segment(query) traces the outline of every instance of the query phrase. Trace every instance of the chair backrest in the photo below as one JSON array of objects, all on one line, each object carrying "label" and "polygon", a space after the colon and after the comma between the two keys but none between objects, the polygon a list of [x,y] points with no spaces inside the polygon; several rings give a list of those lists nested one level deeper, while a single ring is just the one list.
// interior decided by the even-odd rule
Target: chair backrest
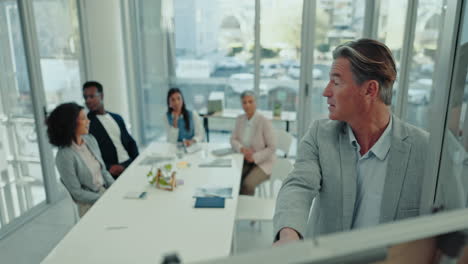
[{"label": "chair backrest", "polygon": [[63,188],[66,190],[66,198],[64,199],[69,199],[73,207],[72,207],[75,224],[80,220],[78,205],[71,195],[71,194],[66,187],[63,182],[62,178],[60,178],[61,186]]},{"label": "chair backrest", "polygon": [[275,190],[275,186],[276,180],[284,181],[291,171],[292,171],[293,167],[291,162],[286,158],[277,158],[273,166],[272,173],[270,177],[269,186],[270,191],[269,198],[275,198],[276,195]]},{"label": "chair backrest", "polygon": [[282,129],[277,129],[275,130],[276,142],[276,148],[284,152],[284,155],[286,158],[289,152],[290,148],[293,138],[291,134]]},{"label": "chair backrest", "polygon": [[288,159],[284,158],[277,158],[274,164],[272,169],[272,173],[270,177],[270,181],[273,182],[276,180],[284,180],[289,174],[293,168],[292,164]]}]

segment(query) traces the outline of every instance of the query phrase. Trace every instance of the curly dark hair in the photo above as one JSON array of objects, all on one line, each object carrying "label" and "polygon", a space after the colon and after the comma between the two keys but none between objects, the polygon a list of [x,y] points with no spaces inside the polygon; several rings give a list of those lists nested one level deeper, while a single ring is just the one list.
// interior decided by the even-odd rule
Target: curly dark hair
[{"label": "curly dark hair", "polygon": [[71,145],[76,136],[75,132],[77,127],[77,119],[79,115],[80,111],[85,108],[75,103],[71,102],[72,103],[65,103],[58,106],[51,112],[46,121],[47,127],[47,132],[49,139],[50,143],[58,147],[65,147]]}]

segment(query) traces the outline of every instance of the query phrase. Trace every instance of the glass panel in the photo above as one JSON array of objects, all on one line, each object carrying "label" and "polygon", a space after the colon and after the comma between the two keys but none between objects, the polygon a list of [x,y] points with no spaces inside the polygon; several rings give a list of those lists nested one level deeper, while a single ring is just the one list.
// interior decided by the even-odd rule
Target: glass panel
[{"label": "glass panel", "polygon": [[40,161],[35,122],[34,121],[32,102],[26,63],[17,3],[16,1],[0,1],[0,126],[0,229],[13,220],[45,200],[45,191]]},{"label": "glass panel", "polygon": [[260,66],[260,84],[259,88],[260,92],[257,102],[257,107],[262,110],[266,110],[277,116],[277,120],[273,123],[280,129],[287,129],[295,135],[296,131],[292,131],[292,125],[284,121],[278,121],[287,119],[291,116],[295,123],[298,101],[300,68],[301,46],[301,35],[303,0],[286,0],[278,1],[262,0],[260,7],[260,55],[261,59]]},{"label": "glass panel", "polygon": [[[182,89],[188,107],[201,112],[213,112],[222,109],[211,101],[220,100],[224,109],[241,109],[239,96],[242,91],[254,89],[254,65],[253,67],[255,1],[247,0],[234,1],[210,0],[174,0],[174,9],[176,70],[177,86]],[[210,118],[210,130],[225,131],[230,131],[233,126],[234,119],[218,119]],[[217,138],[226,142],[227,136],[222,134],[218,137],[211,133],[211,142]]]},{"label": "glass panel", "polygon": [[[158,117],[165,111],[165,94],[167,90],[167,70],[168,58],[170,53],[165,44],[169,42],[171,29],[166,26],[167,21],[162,12],[162,3],[166,3],[169,1],[135,0],[133,2],[135,6],[135,13],[132,15],[136,28],[133,32],[136,41],[134,53],[138,85],[139,95],[143,106],[136,106],[142,119],[143,140],[142,144],[147,144],[156,139],[161,137],[164,133],[164,127]],[[168,16],[172,12],[170,8],[166,8],[164,13]]]},{"label": "glass panel", "polygon": [[52,110],[59,104],[65,102],[74,101],[83,105],[81,86],[82,85],[80,67],[81,50],[78,14],[76,0],[33,0],[34,12],[38,41],[43,82],[46,98],[48,111]]},{"label": "glass panel", "polygon": [[456,52],[454,71],[452,79],[452,83],[450,103],[448,113],[448,117],[445,135],[443,143],[443,147],[437,192],[437,197],[438,203],[442,204],[445,209],[449,209],[464,208],[468,206],[468,73],[468,12],[465,1],[465,10],[462,21],[461,28],[461,34]]},{"label": "glass panel", "polygon": [[365,8],[365,0],[336,0],[334,1],[318,1],[316,11],[316,19],[314,51],[314,66],[312,71],[313,83],[311,91],[311,99],[312,119],[328,118],[328,106],[325,97],[321,96],[329,80],[329,74],[333,61],[332,52],[338,45],[348,41],[357,39],[362,37]]},{"label": "glass panel", "polygon": [[401,18],[407,14],[408,0],[395,0],[393,1],[380,1],[380,12],[378,16],[379,23],[378,30],[378,40],[386,44],[390,49],[394,57],[397,69],[397,79],[394,84],[393,89],[392,106],[395,107],[399,84],[398,82],[400,74],[401,56],[404,36],[405,24],[405,19]]},{"label": "glass panel", "polygon": [[408,101],[406,117],[407,121],[415,125],[423,128],[427,130],[429,122],[429,113],[434,76],[434,70],[437,65],[437,52],[439,44],[439,34],[444,22],[443,17],[443,6],[444,0],[420,0],[418,3],[417,18],[415,34],[415,38],[413,46],[413,55],[410,68],[410,77],[407,97]]}]

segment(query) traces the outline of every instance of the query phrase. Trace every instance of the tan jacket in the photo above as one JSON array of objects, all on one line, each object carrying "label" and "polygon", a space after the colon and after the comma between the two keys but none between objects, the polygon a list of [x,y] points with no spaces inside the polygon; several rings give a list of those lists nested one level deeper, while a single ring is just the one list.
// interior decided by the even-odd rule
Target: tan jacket
[{"label": "tan jacket", "polygon": [[[251,144],[251,148],[253,148],[255,152],[253,158],[255,162],[267,175],[271,174],[273,165],[275,160],[275,155],[276,149],[274,132],[272,126],[271,121],[266,118],[258,112],[256,112],[251,134],[252,135]],[[243,147],[242,143],[242,138],[245,128],[244,129],[247,119],[246,113],[237,117],[235,127],[230,140],[231,145],[235,151],[240,152],[241,147]]]}]

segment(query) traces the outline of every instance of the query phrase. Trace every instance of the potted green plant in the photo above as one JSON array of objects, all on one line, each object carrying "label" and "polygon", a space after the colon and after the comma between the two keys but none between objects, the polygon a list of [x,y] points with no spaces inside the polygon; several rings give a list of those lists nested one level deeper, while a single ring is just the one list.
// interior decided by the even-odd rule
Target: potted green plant
[{"label": "potted green plant", "polygon": [[278,101],[274,103],[273,113],[273,117],[281,117],[282,107],[282,106],[281,102],[278,102]]}]

